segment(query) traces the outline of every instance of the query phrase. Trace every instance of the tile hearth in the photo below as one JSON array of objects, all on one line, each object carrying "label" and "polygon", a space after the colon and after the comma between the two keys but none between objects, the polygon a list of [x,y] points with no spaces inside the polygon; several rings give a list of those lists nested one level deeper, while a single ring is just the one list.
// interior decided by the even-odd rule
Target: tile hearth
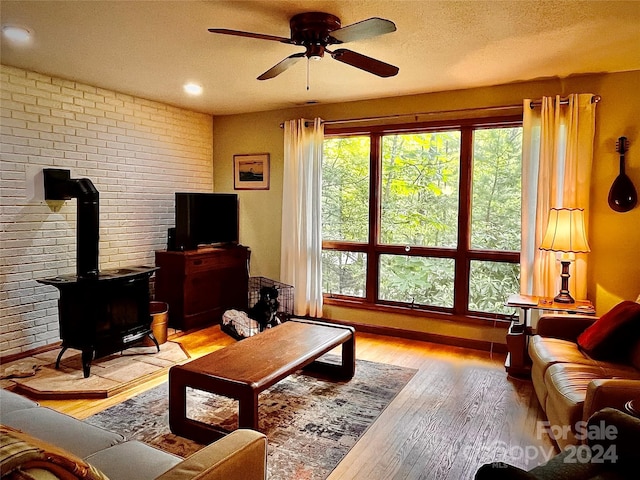
[{"label": "tile hearth", "polygon": [[190,357],[178,343],[169,341],[160,346],[161,350],[157,352],[155,347],[133,347],[122,352],[92,361],[91,374],[87,379],[83,377],[81,354],[75,350],[68,350],[62,358],[59,371],[55,369],[55,362],[60,350],[56,349],[2,365],[3,370],[15,364],[34,365],[39,366],[34,376],[22,378],[8,378],[0,381],[0,386],[27,394],[35,398],[45,399],[82,398],[106,398],[146,381],[165,374],[171,366],[187,361]]}]

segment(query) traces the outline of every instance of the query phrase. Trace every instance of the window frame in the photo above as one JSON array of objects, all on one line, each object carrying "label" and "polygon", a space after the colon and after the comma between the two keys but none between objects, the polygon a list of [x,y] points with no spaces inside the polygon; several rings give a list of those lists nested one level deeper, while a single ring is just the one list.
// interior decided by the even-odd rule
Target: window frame
[{"label": "window frame", "polygon": [[[468,310],[469,296],[469,276],[472,261],[490,261],[514,264],[520,262],[520,251],[471,249],[471,225],[473,154],[473,132],[480,129],[522,127],[522,116],[509,115],[477,118],[392,125],[377,125],[362,127],[325,126],[325,138],[368,136],[370,140],[369,229],[368,242],[353,242],[322,239],[322,250],[330,250],[364,252],[367,256],[365,297],[356,297],[324,292],[324,302],[329,305],[355,306],[366,309],[405,312],[409,310],[413,314],[454,319],[508,320],[510,316],[502,314],[473,311]],[[436,247],[412,246],[408,252],[404,246],[377,243],[380,237],[381,197],[382,139],[383,135],[410,133],[427,133],[449,129],[459,130],[461,134],[459,180],[457,247]],[[454,260],[454,295],[453,308],[411,304],[379,299],[379,280],[380,257],[384,254],[390,254],[425,257],[450,258]]]}]

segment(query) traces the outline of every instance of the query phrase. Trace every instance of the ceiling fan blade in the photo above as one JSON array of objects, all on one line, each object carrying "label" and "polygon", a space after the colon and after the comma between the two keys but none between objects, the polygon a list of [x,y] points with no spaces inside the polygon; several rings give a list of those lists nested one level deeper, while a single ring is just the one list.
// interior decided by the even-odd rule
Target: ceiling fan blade
[{"label": "ceiling fan blade", "polygon": [[256,79],[261,80],[266,80],[275,77],[296,63],[300,58],[305,57],[305,53],[296,53],[286,58],[265,72]]},{"label": "ceiling fan blade", "polygon": [[373,17],[339,29],[330,32],[331,37],[338,41],[332,43],[344,43],[353,41],[366,39],[396,31],[396,26],[392,21],[376,17]]},{"label": "ceiling fan blade", "polygon": [[394,76],[399,72],[399,68],[395,66],[349,50],[343,49],[339,49],[333,52],[329,52],[334,59],[376,75],[382,77],[390,77]]},{"label": "ceiling fan blade", "polygon": [[288,38],[269,35],[235,30],[225,29],[209,28],[208,31],[212,33],[222,34],[253,38],[266,40],[277,41],[282,43],[293,44],[292,40]]}]

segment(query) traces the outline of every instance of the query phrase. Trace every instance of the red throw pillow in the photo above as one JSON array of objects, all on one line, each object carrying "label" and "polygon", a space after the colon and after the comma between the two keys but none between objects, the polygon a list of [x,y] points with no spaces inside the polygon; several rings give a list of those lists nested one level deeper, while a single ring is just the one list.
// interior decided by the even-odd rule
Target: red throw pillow
[{"label": "red throw pillow", "polygon": [[640,339],[640,304],[632,301],[623,301],[601,317],[579,335],[577,342],[581,349],[594,358],[602,360],[616,360],[621,359],[628,355],[632,346]]}]

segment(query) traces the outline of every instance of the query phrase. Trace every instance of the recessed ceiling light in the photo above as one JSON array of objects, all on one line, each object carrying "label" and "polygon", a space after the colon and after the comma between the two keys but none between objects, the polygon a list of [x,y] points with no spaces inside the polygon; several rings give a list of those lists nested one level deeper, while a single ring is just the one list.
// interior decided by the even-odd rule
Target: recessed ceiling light
[{"label": "recessed ceiling light", "polygon": [[2,33],[5,38],[11,42],[17,44],[25,45],[31,42],[32,36],[30,30],[24,27],[19,26],[7,25],[2,26]]},{"label": "recessed ceiling light", "polygon": [[184,91],[190,95],[198,95],[202,94],[203,90],[202,86],[199,85],[194,83],[188,83],[184,85]]}]

